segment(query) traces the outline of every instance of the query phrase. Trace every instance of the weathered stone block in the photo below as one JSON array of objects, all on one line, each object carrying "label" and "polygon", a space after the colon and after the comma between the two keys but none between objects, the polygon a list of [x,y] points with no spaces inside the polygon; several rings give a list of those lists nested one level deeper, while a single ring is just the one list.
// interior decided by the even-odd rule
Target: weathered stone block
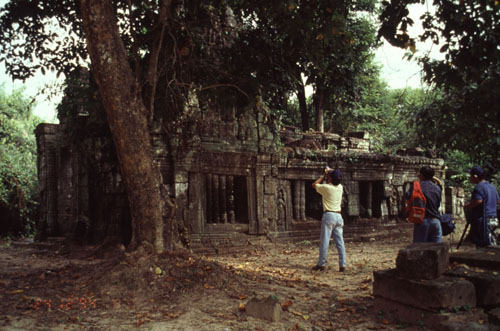
[{"label": "weathered stone block", "polygon": [[380,208],[381,212],[381,217],[383,218],[387,218],[385,217],[389,216],[389,210],[386,199],[381,202]]},{"label": "weathered stone block", "polygon": [[348,215],[351,216],[358,216],[360,215],[359,206],[359,195],[353,194],[348,194]]},{"label": "weathered stone block", "polygon": [[276,219],[276,203],[275,196],[273,195],[266,195],[268,194],[264,195],[264,217],[271,219]]},{"label": "weathered stone block", "polygon": [[282,309],[280,304],[276,297],[270,296],[263,299],[253,298],[249,300],[245,307],[247,315],[250,316],[274,322],[280,320],[281,314]]},{"label": "weathered stone block", "polygon": [[466,280],[450,277],[442,277],[431,280],[415,280],[400,277],[397,269],[388,269],[390,270],[376,271],[374,273],[373,295],[415,307],[436,311],[441,309],[466,306],[476,307],[476,298],[474,285],[470,282]]},{"label": "weathered stone block", "polygon": [[497,326],[500,326],[500,306],[499,308],[495,308],[490,310],[487,312],[488,316],[489,323],[493,324]]},{"label": "weathered stone block", "polygon": [[449,261],[449,247],[447,243],[415,243],[399,251],[396,261],[396,265],[402,277],[414,279],[433,279],[438,277],[444,273],[448,269]]},{"label": "weathered stone block", "polygon": [[392,197],[394,192],[393,191],[393,187],[389,185],[385,184],[384,185],[384,196],[387,197]]},{"label": "weathered stone block", "polygon": [[272,177],[266,176],[268,177],[264,177],[264,193],[267,194],[271,194],[275,193],[276,189],[275,188],[275,181]]},{"label": "weathered stone block", "polygon": [[447,276],[464,278],[474,284],[476,291],[477,305],[482,307],[498,305],[500,304],[500,276],[497,272],[485,270],[476,271],[462,267],[459,267],[444,274]]},{"label": "weathered stone block", "polygon": [[377,308],[377,312],[384,318],[394,322],[395,323],[407,323],[417,325],[421,328],[432,330],[445,330],[445,325],[452,323],[477,322],[487,320],[487,316],[482,309],[478,308],[471,309],[467,311],[451,312],[433,312],[415,307],[410,306],[386,299],[377,297],[374,304]]}]

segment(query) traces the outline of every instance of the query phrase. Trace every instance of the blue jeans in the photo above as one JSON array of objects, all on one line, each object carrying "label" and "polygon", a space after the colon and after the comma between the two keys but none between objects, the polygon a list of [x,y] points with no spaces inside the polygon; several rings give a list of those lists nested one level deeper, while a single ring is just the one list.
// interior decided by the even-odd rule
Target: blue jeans
[{"label": "blue jeans", "polygon": [[345,247],[343,237],[343,228],[344,222],[341,214],[337,213],[329,212],[324,212],[322,219],[320,240],[319,253],[319,257],[317,265],[322,266],[326,266],[326,260],[330,239],[333,231],[333,238],[338,252],[339,258],[339,267],[346,267],[346,258]]},{"label": "blue jeans", "polygon": [[433,219],[425,218],[422,224],[414,224],[413,239],[413,243],[429,242],[440,243],[442,242],[442,233],[441,224],[439,219]]}]

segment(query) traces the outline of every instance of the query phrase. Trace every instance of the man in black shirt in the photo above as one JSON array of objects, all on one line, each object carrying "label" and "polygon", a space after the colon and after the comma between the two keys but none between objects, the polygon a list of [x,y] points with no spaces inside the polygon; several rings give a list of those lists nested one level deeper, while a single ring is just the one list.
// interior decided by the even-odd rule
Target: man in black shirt
[{"label": "man in black shirt", "polygon": [[[442,242],[442,230],[441,228],[439,208],[441,203],[441,188],[433,181],[434,173],[434,169],[429,166],[425,166],[419,169],[419,178],[422,191],[426,199],[425,214],[422,224],[414,224],[413,241],[414,243],[423,242],[434,242],[438,243]],[[406,193],[408,198],[412,195],[413,184],[409,192]]]}]

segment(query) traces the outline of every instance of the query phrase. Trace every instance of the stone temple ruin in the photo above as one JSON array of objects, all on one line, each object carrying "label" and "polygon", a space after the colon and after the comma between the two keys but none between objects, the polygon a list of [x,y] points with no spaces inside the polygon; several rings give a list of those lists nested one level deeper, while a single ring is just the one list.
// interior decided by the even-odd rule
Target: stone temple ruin
[{"label": "stone temple ruin", "polygon": [[[276,118],[269,110],[257,104],[254,108],[238,115],[235,110],[223,116],[214,111],[202,111],[200,107],[192,107],[183,127],[173,136],[167,137],[162,122],[158,121],[152,129],[154,152],[163,177],[165,188],[176,201],[176,217],[189,231],[193,246],[205,244],[234,244],[243,235],[270,236],[278,240],[318,239],[322,212],[320,196],[312,188],[311,183],[321,175],[326,165],[339,168],[343,174],[343,184],[346,190],[343,213],[346,225],[344,232],[346,239],[365,240],[377,235],[390,234],[387,229],[405,223],[402,214],[404,206],[403,195],[410,182],[416,180],[419,168],[427,164],[434,168],[438,177],[445,177],[444,161],[423,154],[403,155],[376,154],[371,151],[368,133],[354,133],[344,137],[331,133],[304,133],[293,127],[279,127]],[[107,236],[117,236],[126,244],[131,235],[128,203],[110,135],[93,133],[77,140],[68,138],[66,123],[61,124],[41,124],[36,128],[41,204],[41,216],[38,226],[38,239],[43,240],[49,237],[61,237],[72,238],[84,235],[86,241],[97,243]],[[462,218],[463,190],[447,187],[443,195],[445,212]],[[87,116],[79,116],[80,124],[92,120]]]}]

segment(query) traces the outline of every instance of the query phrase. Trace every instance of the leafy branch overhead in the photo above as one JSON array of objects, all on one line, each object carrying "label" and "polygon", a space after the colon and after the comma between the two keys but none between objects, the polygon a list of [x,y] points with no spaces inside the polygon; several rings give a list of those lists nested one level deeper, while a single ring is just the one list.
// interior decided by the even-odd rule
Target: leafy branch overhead
[{"label": "leafy branch overhead", "polygon": [[459,149],[469,154],[476,163],[489,164],[495,169],[500,169],[500,162],[497,156],[500,151],[500,109],[499,96],[496,91],[500,90],[500,5],[499,1],[468,1],[434,0],[430,9],[421,16],[421,22],[423,31],[420,36],[408,36],[407,27],[413,23],[408,16],[410,5],[421,3],[414,0],[394,0],[385,3],[380,18],[382,24],[378,35],[385,38],[393,45],[404,48],[418,40],[423,41],[432,41],[443,55],[439,60],[426,55],[420,56],[419,61],[422,66],[425,80],[442,91],[443,97],[438,99],[426,108],[420,117],[418,124],[420,128],[436,127],[432,135],[428,135],[430,145],[437,146],[443,149]]}]

